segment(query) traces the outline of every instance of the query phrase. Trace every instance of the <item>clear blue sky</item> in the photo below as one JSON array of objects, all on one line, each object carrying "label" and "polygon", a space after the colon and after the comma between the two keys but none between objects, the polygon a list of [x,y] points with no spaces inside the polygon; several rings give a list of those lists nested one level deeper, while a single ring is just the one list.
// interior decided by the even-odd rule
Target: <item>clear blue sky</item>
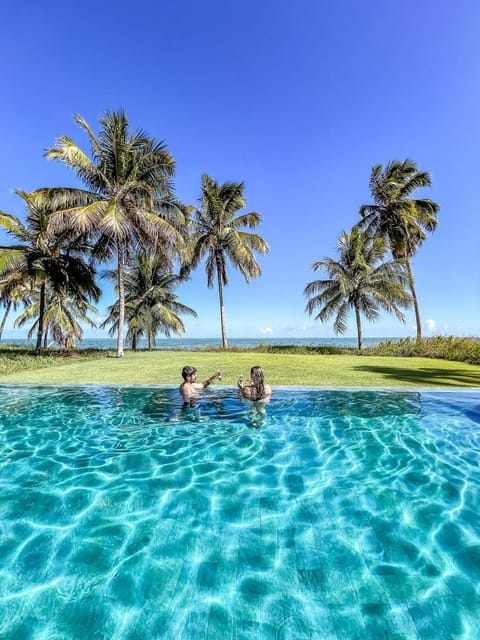
[{"label": "clear blue sky", "polygon": [[[132,126],[145,128],[150,135],[165,140],[177,163],[177,195],[185,202],[196,203],[203,171],[220,181],[245,181],[248,209],[260,212],[264,220],[258,232],[270,243],[271,253],[259,260],[264,275],[247,286],[234,269],[225,296],[228,337],[334,336],[331,325],[316,324],[305,312],[303,290],[307,282],[320,276],[311,270],[311,263],[335,252],[338,234],[356,223],[360,204],[370,201],[368,182],[371,165],[409,157],[432,173],[433,187],[423,194],[441,203],[438,229],[421,248],[413,263],[425,333],[480,334],[480,125],[480,5],[476,0],[452,2],[405,0],[401,3],[382,0],[325,2],[320,0],[177,0],[122,2],[5,0],[0,7],[0,50],[2,90],[0,105],[0,208],[21,217],[25,212],[11,190],[77,184],[66,169],[43,158],[43,152],[60,134],[68,134],[88,150],[87,141],[71,117],[78,111],[94,128],[105,109],[124,108]],[[208,290],[203,268],[177,291],[181,301],[198,310],[198,319],[185,319],[188,337],[219,337],[220,331],[216,289]],[[389,315],[365,327],[365,336],[415,335],[412,311],[405,326]],[[107,291],[99,306],[101,316],[112,297]],[[353,316],[346,335],[356,335]]]}]

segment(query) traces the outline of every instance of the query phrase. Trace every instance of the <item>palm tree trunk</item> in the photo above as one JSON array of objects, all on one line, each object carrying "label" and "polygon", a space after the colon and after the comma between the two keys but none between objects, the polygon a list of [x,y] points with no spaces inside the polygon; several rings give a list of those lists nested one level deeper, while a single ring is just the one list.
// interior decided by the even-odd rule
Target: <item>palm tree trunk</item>
[{"label": "palm tree trunk", "polygon": [[48,326],[45,328],[43,340],[43,348],[46,349],[48,348]]},{"label": "palm tree trunk", "polygon": [[41,285],[40,290],[39,318],[37,333],[36,345],[35,349],[38,353],[41,350],[43,333],[44,333],[44,320],[46,301],[46,286],[44,281]]},{"label": "palm tree trunk", "polygon": [[124,335],[125,307],[124,273],[124,258],[123,243],[119,241],[117,247],[118,254],[117,277],[117,282],[119,298],[119,317],[117,341],[117,350],[116,357],[124,357]]},{"label": "palm tree trunk", "polygon": [[422,339],[422,328],[420,315],[417,297],[414,283],[414,279],[411,267],[409,258],[407,257],[405,261],[407,269],[408,281],[412,296],[415,314],[416,322],[416,329],[417,333],[416,337],[417,341]]},{"label": "palm tree trunk", "polygon": [[221,275],[221,269],[219,264],[217,262],[217,273],[218,285],[219,299],[220,311],[221,325],[222,341],[222,345],[223,349],[228,349],[228,345],[226,333],[226,329],[224,312],[223,285]]},{"label": "palm tree trunk", "polygon": [[134,332],[132,336],[132,350],[135,351],[137,350],[137,334]]},{"label": "palm tree trunk", "polygon": [[360,312],[358,308],[359,307],[355,305],[355,312],[357,328],[357,334],[358,350],[361,351],[362,347],[362,334],[361,319]]},{"label": "palm tree trunk", "polygon": [[151,329],[148,329],[148,349],[149,351],[153,350],[153,333]]},{"label": "palm tree trunk", "polygon": [[5,312],[3,316],[2,321],[0,325],[0,340],[1,340],[3,332],[9,312],[10,312],[12,304],[12,300],[10,299],[7,304],[6,307]]}]

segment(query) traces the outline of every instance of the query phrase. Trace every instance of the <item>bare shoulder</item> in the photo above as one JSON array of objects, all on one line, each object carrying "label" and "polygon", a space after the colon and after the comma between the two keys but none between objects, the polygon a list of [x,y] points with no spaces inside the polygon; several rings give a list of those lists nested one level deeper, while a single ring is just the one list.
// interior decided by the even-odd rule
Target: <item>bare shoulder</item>
[{"label": "bare shoulder", "polygon": [[265,384],[264,389],[265,396],[270,396],[272,394],[272,390],[270,385],[269,384]]},{"label": "bare shoulder", "polygon": [[185,382],[180,385],[179,390],[184,399],[186,400],[190,399],[194,394],[195,396],[195,391],[192,385],[187,382]]},{"label": "bare shoulder", "polygon": [[254,389],[255,388],[249,385],[245,385],[240,389],[242,394],[246,397],[249,398],[252,396],[252,392]]}]

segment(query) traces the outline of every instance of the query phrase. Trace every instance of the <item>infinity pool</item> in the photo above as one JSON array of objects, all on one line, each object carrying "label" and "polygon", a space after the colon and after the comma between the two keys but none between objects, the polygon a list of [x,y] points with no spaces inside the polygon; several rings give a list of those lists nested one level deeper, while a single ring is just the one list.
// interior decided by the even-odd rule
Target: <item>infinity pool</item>
[{"label": "infinity pool", "polygon": [[380,639],[480,639],[480,393],[275,389],[271,402],[263,407],[239,399],[232,388],[206,390],[196,407],[183,409],[176,388],[124,387],[0,386],[0,636],[2,640],[139,639],[325,640]]}]

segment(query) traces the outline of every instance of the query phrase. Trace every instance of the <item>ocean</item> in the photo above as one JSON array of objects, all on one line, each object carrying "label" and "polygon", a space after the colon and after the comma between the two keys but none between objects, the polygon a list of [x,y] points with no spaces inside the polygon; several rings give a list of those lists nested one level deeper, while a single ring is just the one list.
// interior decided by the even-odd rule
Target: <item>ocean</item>
[{"label": "ocean", "polygon": [[[326,346],[357,347],[357,337],[343,338],[261,338],[228,338],[229,347],[250,348],[260,345]],[[213,347],[221,347],[221,338],[163,338],[156,341],[155,349],[164,350],[200,350]],[[78,345],[78,349],[92,349],[116,350],[116,338],[86,338]],[[0,345],[12,344],[22,346],[31,346],[35,343],[26,339],[14,339],[5,337],[1,340]],[[397,340],[398,338],[377,337],[363,339],[363,346],[371,346],[389,340]],[[146,341],[140,340],[138,348],[144,350],[147,346]]]}]

